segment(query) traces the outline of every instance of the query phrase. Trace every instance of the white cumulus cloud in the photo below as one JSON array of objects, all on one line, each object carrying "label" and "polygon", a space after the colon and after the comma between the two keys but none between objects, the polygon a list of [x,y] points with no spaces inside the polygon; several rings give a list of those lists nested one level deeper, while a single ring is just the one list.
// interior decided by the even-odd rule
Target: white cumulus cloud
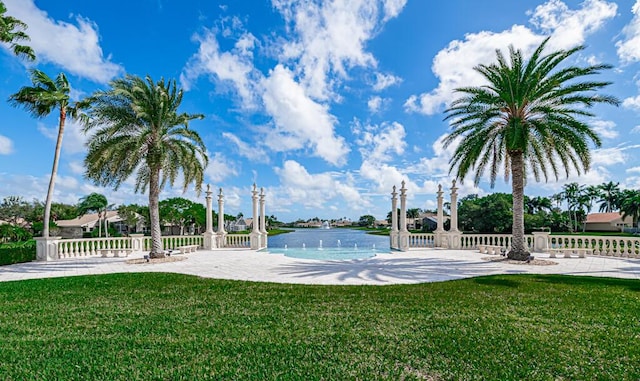
[{"label": "white cumulus cloud", "polygon": [[8,155],[14,152],[12,140],[5,136],[1,135],[0,136],[0,155]]},{"label": "white cumulus cloud", "polygon": [[405,109],[410,112],[417,112],[432,116],[456,98],[455,89],[466,86],[479,86],[484,84],[484,78],[473,69],[476,65],[494,63],[496,48],[506,52],[505,48],[512,45],[517,49],[521,49],[525,55],[530,54],[536,46],[540,44],[546,35],[552,35],[548,48],[553,49],[567,49],[583,43],[586,37],[602,27],[606,21],[614,17],[617,9],[616,4],[601,0],[588,0],[582,3],[580,9],[571,10],[560,0],[550,0],[536,8],[530,15],[532,25],[544,32],[540,35],[527,27],[520,25],[514,25],[510,29],[500,32],[485,31],[466,34],[464,40],[454,40],[433,59],[432,71],[439,80],[438,86],[431,91],[409,97],[405,103]]},{"label": "white cumulus cloud", "polygon": [[209,75],[223,89],[226,84],[232,85],[232,89],[240,97],[243,108],[250,109],[256,107],[256,91],[255,87],[261,74],[255,70],[252,61],[252,50],[256,39],[249,33],[242,34],[232,51],[220,51],[219,44],[214,30],[209,30],[200,35],[196,35],[192,38],[199,43],[198,52],[192,56],[180,76],[181,85],[188,90],[192,88],[195,80],[202,75]]},{"label": "white cumulus cloud", "polygon": [[622,106],[629,109],[636,110],[640,110],[640,95],[635,97],[630,97],[623,100]]},{"label": "white cumulus cloud", "polygon": [[616,123],[612,121],[597,120],[590,123],[593,127],[593,130],[603,138],[608,139],[613,139],[619,136],[619,132],[615,129],[616,127]]},{"label": "white cumulus cloud", "polygon": [[630,23],[625,26],[622,31],[624,38],[616,43],[617,53],[620,59],[623,63],[627,63],[640,61],[640,0],[637,0],[631,10],[634,15]]},{"label": "white cumulus cloud", "polygon": [[264,81],[263,85],[265,90],[263,97],[265,108],[274,120],[275,128],[268,133],[265,144],[275,151],[282,151],[306,148],[310,148],[312,155],[319,157],[334,165],[344,165],[349,149],[344,138],[335,135],[334,127],[336,120],[329,112],[327,107],[316,102],[307,96],[302,86],[294,80],[293,73],[279,64]]},{"label": "white cumulus cloud", "polygon": [[8,14],[21,20],[28,25],[29,44],[35,51],[38,59],[55,64],[76,75],[101,83],[105,83],[124,72],[123,67],[111,61],[111,57],[104,55],[99,40],[98,27],[94,22],[77,15],[74,20],[77,25],[67,22],[52,19],[47,13],[41,10],[35,5],[34,0],[4,0]]}]

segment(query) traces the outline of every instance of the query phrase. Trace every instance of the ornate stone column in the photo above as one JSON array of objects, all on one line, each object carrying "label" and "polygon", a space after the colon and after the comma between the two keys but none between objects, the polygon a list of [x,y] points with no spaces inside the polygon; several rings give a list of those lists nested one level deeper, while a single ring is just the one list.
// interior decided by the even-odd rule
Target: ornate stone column
[{"label": "ornate stone column", "polygon": [[391,249],[399,250],[398,220],[397,222],[398,215],[397,210],[397,197],[396,186],[394,185],[392,189],[391,206],[391,219],[390,244]]},{"label": "ornate stone column", "polygon": [[443,200],[443,195],[442,186],[443,185],[439,184],[437,194],[437,227],[435,231],[435,247],[442,247],[442,236],[445,231],[444,228],[444,223]]},{"label": "ornate stone column", "polygon": [[206,250],[210,250],[216,247],[216,243],[214,238],[215,234],[213,230],[212,211],[212,193],[210,185],[207,185],[206,196],[205,198],[206,202],[206,230],[203,236],[203,248]]},{"label": "ornate stone column", "polygon": [[253,218],[252,227],[252,231],[250,234],[250,245],[251,249],[255,250],[259,249],[260,234],[258,226],[259,222],[258,211],[258,193],[257,188],[254,182],[252,192],[252,210]]},{"label": "ornate stone column", "polygon": [[448,247],[452,249],[459,249],[461,245],[460,241],[461,235],[460,231],[458,229],[457,203],[457,193],[456,180],[454,179],[452,183],[451,192],[451,201],[450,199],[451,206],[450,227],[448,237],[449,238]]},{"label": "ornate stone column", "polygon": [[216,247],[221,248],[225,247],[226,235],[227,234],[224,228],[224,197],[222,188],[220,188],[218,198],[218,220],[217,243]]},{"label": "ornate stone column", "polygon": [[144,251],[144,234],[130,234],[131,243],[131,247],[135,253],[136,252]]},{"label": "ornate stone column", "polygon": [[401,205],[400,210],[400,221],[399,242],[400,250],[405,251],[409,249],[409,233],[407,229],[406,218],[406,192],[405,183],[404,179],[401,183],[400,196],[400,201]]},{"label": "ornate stone column", "polygon": [[260,190],[259,200],[260,208],[260,223],[259,228],[260,226],[260,248],[266,248],[268,240],[268,235],[266,227],[265,202],[265,197],[264,188],[261,187]]},{"label": "ornate stone column", "polygon": [[59,259],[58,255],[58,251],[57,244],[61,237],[35,237],[36,245],[36,261],[50,261]]}]

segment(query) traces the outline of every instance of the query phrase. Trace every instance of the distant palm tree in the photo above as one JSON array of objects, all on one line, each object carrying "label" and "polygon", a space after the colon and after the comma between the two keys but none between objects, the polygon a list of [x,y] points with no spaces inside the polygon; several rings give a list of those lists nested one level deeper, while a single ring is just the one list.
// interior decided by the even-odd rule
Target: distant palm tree
[{"label": "distant palm tree", "polygon": [[636,190],[624,190],[622,193],[621,205],[620,206],[622,214],[622,218],[624,219],[628,216],[631,216],[633,221],[633,227],[636,228],[638,227],[638,221],[640,217],[640,191]]},{"label": "distant palm tree", "polygon": [[560,209],[563,201],[564,201],[564,196],[562,192],[554,194],[550,197],[551,201],[552,201],[556,203],[556,208]]},{"label": "distant palm tree", "polygon": [[598,201],[600,204],[599,211],[609,213],[619,209],[619,207],[621,192],[619,187],[619,183],[615,183],[611,181],[610,182],[601,184],[598,188],[599,189],[598,196],[599,197]]},{"label": "distant palm tree", "polygon": [[90,118],[85,122],[87,131],[95,131],[88,141],[88,153],[85,159],[87,177],[102,186],[112,186],[116,189],[131,176],[135,174],[136,180],[135,192],[148,190],[152,248],[149,255],[153,258],[164,256],[161,237],[159,210],[159,193],[167,183],[173,186],[179,174],[183,175],[183,192],[193,182],[198,193],[202,186],[204,170],[208,162],[205,146],[198,133],[188,128],[189,122],[194,119],[202,119],[203,115],[177,112],[183,97],[183,91],[177,88],[175,80],[154,82],[148,75],[145,79],[135,76],[114,80],[110,83],[111,89],[97,92],[88,99],[90,106],[88,113]]},{"label": "distant palm tree", "polygon": [[525,245],[524,226],[524,189],[527,170],[531,171],[538,182],[543,175],[546,181],[550,171],[557,179],[561,167],[567,175],[572,167],[579,173],[583,170],[588,170],[590,163],[589,140],[599,147],[600,141],[598,136],[582,118],[594,115],[585,109],[599,103],[620,104],[615,97],[598,95],[594,92],[605,87],[610,83],[590,81],[576,82],[579,78],[596,74],[612,66],[602,64],[584,67],[564,66],[567,59],[585,48],[581,46],[568,50],[561,50],[542,55],[549,38],[546,38],[527,61],[520,50],[510,47],[508,61],[501,51],[497,50],[497,63],[477,66],[475,70],[485,78],[487,84],[479,87],[463,87],[455,90],[465,95],[452,103],[446,111],[446,120],[451,120],[452,131],[444,140],[445,146],[460,142],[450,161],[450,171],[456,169],[456,176],[462,181],[471,171],[477,185],[488,167],[490,175],[490,183],[493,188],[499,170],[504,169],[505,180],[512,179],[513,209],[513,236],[512,247],[508,255],[510,259],[525,260],[529,258],[529,253]]},{"label": "distant palm tree", "polygon": [[[88,212],[96,212],[98,216],[99,237],[103,236],[102,235],[102,220],[104,215],[105,222],[105,232],[107,232],[107,226],[106,216],[107,208],[109,205],[107,199],[104,195],[97,193],[92,193],[88,195],[81,198],[77,208],[80,215],[84,215]],[[104,235],[108,237],[108,232]]]},{"label": "distant palm tree", "polygon": [[37,118],[42,118],[48,115],[56,108],[59,110],[59,124],[53,164],[45,205],[43,234],[44,238],[49,236],[49,228],[51,209],[51,205],[58,166],[64,131],[67,115],[73,119],[83,118],[80,112],[82,106],[80,102],[74,103],[70,103],[70,87],[67,79],[64,73],[60,73],[54,81],[42,71],[33,69],[30,73],[33,86],[27,86],[23,87],[16,93],[10,96],[9,101],[12,105],[22,107],[28,111],[31,115]]},{"label": "distant palm tree", "polygon": [[23,31],[28,27],[25,23],[13,17],[4,15],[7,11],[6,7],[2,1],[0,1],[0,43],[8,44],[10,48],[16,56],[23,56],[30,60],[35,60],[35,54],[32,48],[28,46],[18,44],[17,41],[29,41],[29,36]]}]

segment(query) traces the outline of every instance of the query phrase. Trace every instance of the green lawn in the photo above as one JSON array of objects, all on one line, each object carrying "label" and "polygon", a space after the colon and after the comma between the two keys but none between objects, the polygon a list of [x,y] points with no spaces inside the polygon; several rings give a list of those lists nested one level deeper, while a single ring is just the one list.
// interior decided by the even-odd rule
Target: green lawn
[{"label": "green lawn", "polygon": [[640,281],[562,276],[495,276],[431,284],[384,286],[308,286],[213,280],[174,274],[120,274],[0,283],[0,380],[199,380],[203,379],[266,380],[375,380],[638,380],[640,376]]}]

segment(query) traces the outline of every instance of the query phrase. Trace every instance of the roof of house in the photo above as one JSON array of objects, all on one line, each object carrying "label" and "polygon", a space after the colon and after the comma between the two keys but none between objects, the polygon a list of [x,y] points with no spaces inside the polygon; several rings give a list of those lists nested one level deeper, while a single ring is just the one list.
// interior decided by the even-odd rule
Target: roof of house
[{"label": "roof of house", "polygon": [[617,212],[613,213],[592,213],[587,215],[586,223],[611,223],[620,220],[621,223],[622,218],[621,214]]},{"label": "roof of house", "polygon": [[[90,214],[86,214],[73,219],[67,220],[57,220],[56,224],[61,227],[78,227],[95,226],[99,219],[99,214],[95,213]],[[106,219],[110,222],[115,222],[122,221],[117,211],[107,211],[106,215]]]}]

